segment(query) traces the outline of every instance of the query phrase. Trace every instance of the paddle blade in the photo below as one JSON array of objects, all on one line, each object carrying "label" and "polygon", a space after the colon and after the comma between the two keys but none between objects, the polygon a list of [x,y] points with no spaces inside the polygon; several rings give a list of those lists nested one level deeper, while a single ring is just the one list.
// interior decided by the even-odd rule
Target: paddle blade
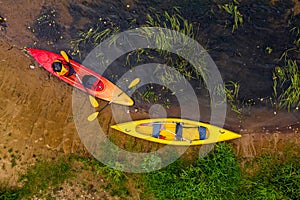
[{"label": "paddle blade", "polygon": [[92,106],[95,107],[95,108],[99,106],[98,102],[93,96],[89,95],[89,99]]},{"label": "paddle blade", "polygon": [[69,63],[69,58],[65,51],[60,51],[60,53],[65,60]]},{"label": "paddle blade", "polygon": [[140,79],[139,78],[135,78],[129,85],[128,87],[129,89],[137,85],[140,81]]},{"label": "paddle blade", "polygon": [[94,112],[96,113],[92,113],[90,116],[89,114],[88,121],[92,121],[97,118],[97,117],[99,113],[100,112]]}]

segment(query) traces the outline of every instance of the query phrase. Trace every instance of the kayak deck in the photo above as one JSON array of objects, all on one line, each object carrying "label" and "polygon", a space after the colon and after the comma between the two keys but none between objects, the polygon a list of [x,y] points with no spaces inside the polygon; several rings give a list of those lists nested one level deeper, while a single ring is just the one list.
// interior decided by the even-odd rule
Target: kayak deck
[{"label": "kayak deck", "polygon": [[164,144],[177,145],[197,145],[213,143],[229,140],[235,139],[241,137],[241,135],[225,129],[205,123],[190,120],[175,118],[159,118],[157,119],[149,119],[141,120],[118,124],[111,126],[112,128],[125,133],[129,135],[150,141]]}]

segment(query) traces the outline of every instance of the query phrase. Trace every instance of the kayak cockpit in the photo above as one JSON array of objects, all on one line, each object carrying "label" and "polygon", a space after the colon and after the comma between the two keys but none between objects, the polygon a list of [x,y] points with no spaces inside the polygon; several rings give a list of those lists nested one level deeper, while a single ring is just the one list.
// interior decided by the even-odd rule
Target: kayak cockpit
[{"label": "kayak cockpit", "polygon": [[101,80],[96,77],[92,75],[84,75],[82,78],[82,83],[84,87],[89,89],[91,90],[98,91],[102,91],[104,88],[104,84]]},{"label": "kayak cockpit", "polygon": [[208,135],[208,130],[206,127],[202,126],[198,126],[190,124],[186,124],[178,122],[173,123],[151,122],[153,123],[149,123],[141,124],[136,126],[136,132],[144,135],[153,136],[151,137],[167,140],[174,141],[172,140],[180,141],[187,140],[185,141],[203,140],[208,139],[209,133]]}]

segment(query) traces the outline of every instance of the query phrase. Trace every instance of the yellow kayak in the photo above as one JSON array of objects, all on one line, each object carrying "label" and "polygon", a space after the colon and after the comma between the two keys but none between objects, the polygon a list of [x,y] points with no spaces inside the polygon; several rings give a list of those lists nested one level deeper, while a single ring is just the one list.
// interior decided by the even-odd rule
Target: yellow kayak
[{"label": "yellow kayak", "polygon": [[134,121],[113,125],[110,127],[117,130],[132,136],[150,141],[164,144],[175,145],[181,145],[185,146],[190,145],[198,145],[214,143],[239,138],[241,137],[241,135],[231,131],[215,126],[206,123],[189,120],[185,119],[175,118],[158,118],[156,119],[146,119],[142,120]]}]

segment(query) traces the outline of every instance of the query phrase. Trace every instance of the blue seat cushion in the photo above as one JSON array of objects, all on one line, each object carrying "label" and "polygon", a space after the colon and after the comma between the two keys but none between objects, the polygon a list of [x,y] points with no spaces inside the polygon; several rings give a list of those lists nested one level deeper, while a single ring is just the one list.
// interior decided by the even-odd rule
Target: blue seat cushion
[{"label": "blue seat cushion", "polygon": [[158,138],[160,134],[160,129],[161,125],[159,123],[155,123],[151,126],[153,127],[152,132],[152,136],[156,138]]},{"label": "blue seat cushion", "polygon": [[205,140],[206,138],[206,128],[202,126],[200,126],[198,127],[199,135],[199,139],[201,140]]},{"label": "blue seat cushion", "polygon": [[176,140],[182,140],[182,128],[183,130],[182,124],[178,123],[176,123],[176,128],[175,132],[176,136],[175,135]]}]

